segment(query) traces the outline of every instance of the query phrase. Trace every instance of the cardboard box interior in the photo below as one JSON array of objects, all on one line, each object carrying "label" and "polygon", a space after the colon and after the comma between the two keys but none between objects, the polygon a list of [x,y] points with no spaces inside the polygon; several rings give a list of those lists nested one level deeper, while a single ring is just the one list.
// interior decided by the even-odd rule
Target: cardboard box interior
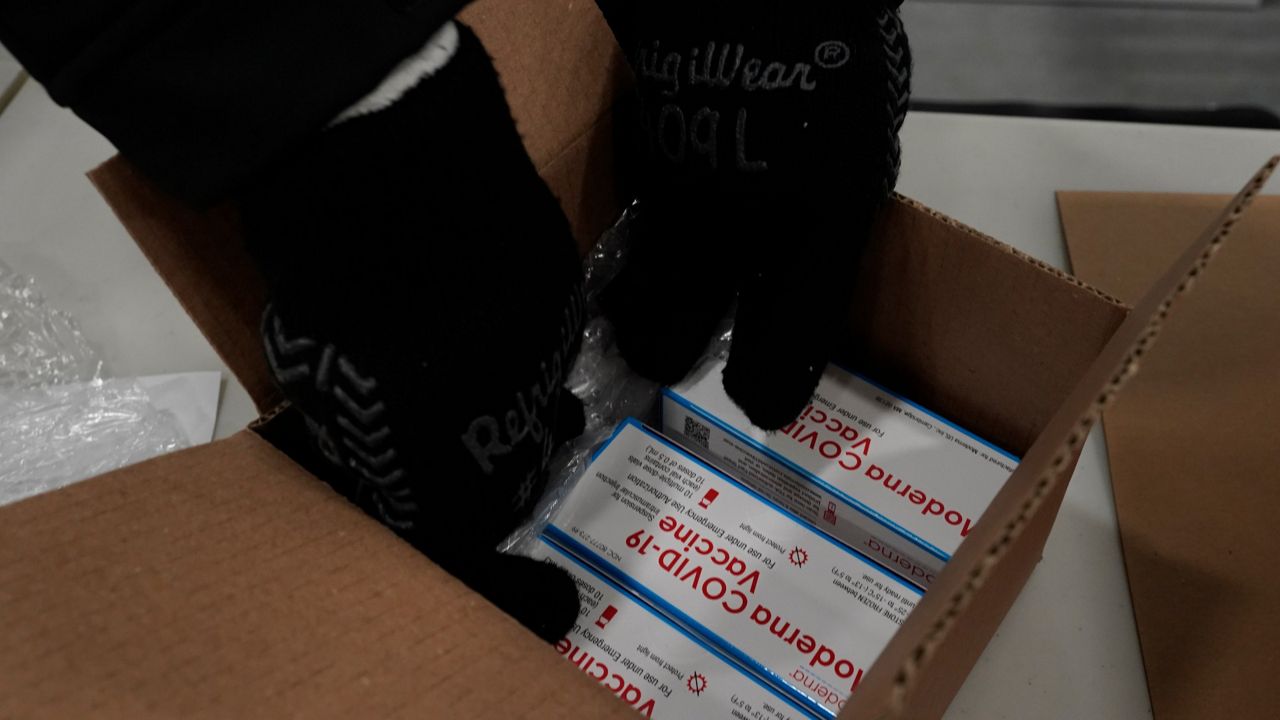
[{"label": "cardboard box interior", "polygon": [[[107,716],[211,714],[625,717],[629,710],[521,628],[350,506],[267,441],[282,424],[297,422],[269,382],[256,333],[265,294],[237,239],[235,215],[225,208],[203,213],[180,206],[115,158],[91,174],[100,191],[264,413],[263,421],[230,439],[150,462],[0,510],[0,615],[11,629],[0,633],[0,716],[91,712]],[[857,284],[849,292],[847,361],[903,393],[1025,457],[1023,463],[864,681],[844,717],[940,717],[1040,557],[1088,426],[1135,364],[1187,272],[1198,272],[1205,252],[1221,239],[1213,227],[1134,310],[1094,289],[900,196],[885,210]],[[611,109],[627,78],[610,35],[592,3],[492,0],[475,4],[466,14],[494,56],[531,155],[562,202],[585,248],[620,210],[614,171]]]}]

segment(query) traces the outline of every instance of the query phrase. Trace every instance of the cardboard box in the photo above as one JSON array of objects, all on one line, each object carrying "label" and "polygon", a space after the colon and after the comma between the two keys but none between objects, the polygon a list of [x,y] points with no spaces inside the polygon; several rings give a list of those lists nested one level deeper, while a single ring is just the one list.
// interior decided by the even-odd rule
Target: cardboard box
[{"label": "cardboard box", "polygon": [[811,528],[808,524],[633,419],[623,423],[601,449],[551,521],[545,534],[615,579],[620,584],[722,648],[743,665],[765,677],[818,717],[834,717],[919,599],[920,590],[881,569],[865,557]]},{"label": "cardboard box", "polygon": [[[523,629],[329,490],[272,443],[296,418],[272,388],[256,334],[265,295],[239,240],[233,211],[196,212],[166,197],[118,158],[95,170],[91,179],[256,402],[263,418],[231,439],[164,457],[0,510],[0,716],[130,717],[221,716],[634,717],[634,711]],[[895,197],[879,218],[860,275],[848,291],[860,350],[843,352],[844,364],[873,376],[1024,458],[1021,464],[869,672],[841,717],[925,719],[941,716],[1039,559],[1088,429],[1136,368],[1175,300],[1205,264],[1267,175],[1263,172],[1134,308],[906,198]],[[464,13],[494,56],[528,149],[567,212],[584,248],[621,210],[613,172],[613,105],[628,77],[613,40],[592,2],[481,0]]]},{"label": "cardboard box", "polygon": [[725,392],[722,378],[725,361],[712,360],[696,370],[688,379],[663,391],[663,430],[669,437],[828,534],[869,557],[908,582],[927,589],[1019,462],[1016,457],[944,418],[832,363],[823,374],[811,402],[795,422],[775,433],[756,428]]},{"label": "cardboard box", "polygon": [[671,720],[698,718],[733,720],[758,717],[762,720],[806,720],[812,716],[756,676],[749,673],[722,652],[691,633],[561,547],[541,537],[530,556],[551,563],[569,572],[579,587],[580,618],[568,636],[555,645],[555,649],[574,667],[598,682],[643,716]]}]

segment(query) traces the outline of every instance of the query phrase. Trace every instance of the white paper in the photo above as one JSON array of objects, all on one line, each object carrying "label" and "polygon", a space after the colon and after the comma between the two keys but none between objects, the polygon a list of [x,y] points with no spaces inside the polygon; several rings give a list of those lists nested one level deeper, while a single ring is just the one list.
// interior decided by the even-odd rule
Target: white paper
[{"label": "white paper", "polygon": [[221,372],[214,371],[139,377],[138,382],[147,392],[156,408],[173,414],[187,437],[189,443],[193,446],[209,443],[213,440],[221,389]]}]

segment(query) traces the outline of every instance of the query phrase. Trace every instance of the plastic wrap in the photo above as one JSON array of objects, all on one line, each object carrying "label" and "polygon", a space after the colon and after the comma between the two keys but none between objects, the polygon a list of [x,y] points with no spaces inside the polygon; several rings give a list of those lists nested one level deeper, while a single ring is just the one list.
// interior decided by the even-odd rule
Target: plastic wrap
[{"label": "plastic wrap", "polygon": [[[612,326],[601,314],[598,303],[599,294],[625,265],[629,243],[629,229],[640,208],[633,204],[610,230],[604,233],[585,261],[584,271],[588,318],[580,354],[567,379],[567,386],[584,403],[587,427],[581,436],[562,447],[550,462],[548,487],[529,520],[500,546],[501,551],[519,553],[527,550],[546,526],[587,466],[595,450],[611,436],[616,426],[628,417],[634,417],[652,425],[658,410],[660,385],[633,372],[617,350]],[[706,355],[726,357],[732,334],[732,311],[709,343]]]},{"label": "plastic wrap", "polygon": [[188,442],[173,415],[155,409],[147,392],[133,380],[101,380],[102,364],[70,315],[47,306],[34,281],[0,262],[0,506],[187,446]]},{"label": "plastic wrap", "polygon": [[100,377],[102,364],[81,333],[76,322],[68,314],[47,307],[44,298],[30,278],[18,274],[0,261],[0,391],[85,381]]},{"label": "plastic wrap", "polygon": [[189,444],[174,415],[155,409],[146,391],[134,380],[96,380],[91,382],[0,392],[0,506],[185,447]]}]

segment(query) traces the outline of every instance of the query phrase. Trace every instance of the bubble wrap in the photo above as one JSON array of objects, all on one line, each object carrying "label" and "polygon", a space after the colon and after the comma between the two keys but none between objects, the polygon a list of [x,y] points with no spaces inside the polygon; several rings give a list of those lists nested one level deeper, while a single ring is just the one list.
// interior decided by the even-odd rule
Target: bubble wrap
[{"label": "bubble wrap", "polygon": [[81,334],[75,320],[65,313],[48,308],[33,280],[16,273],[0,260],[0,391],[91,380],[100,376],[102,363]]},{"label": "bubble wrap", "polygon": [[0,261],[0,506],[187,446],[188,442],[173,415],[156,410],[145,390],[131,380],[101,380],[102,363],[79,330],[77,323],[67,314],[48,307],[32,279],[18,274]]},{"label": "bubble wrap", "polygon": [[[661,386],[634,373],[617,350],[612,326],[601,314],[597,300],[599,295],[626,262],[631,224],[641,208],[634,204],[610,230],[605,233],[586,259],[584,268],[588,315],[581,352],[568,377],[567,386],[585,405],[586,430],[579,438],[566,444],[552,459],[549,468],[550,478],[547,489],[528,522],[499,546],[502,552],[525,553],[547,525],[588,465],[596,449],[611,436],[616,426],[629,416],[655,426]],[[727,357],[732,335],[732,310],[706,349],[706,356]]]},{"label": "bubble wrap", "polygon": [[0,506],[77,482],[106,472],[186,447],[189,443],[172,414],[155,409],[146,391],[133,380],[96,380],[91,382],[12,391],[0,391]]}]

